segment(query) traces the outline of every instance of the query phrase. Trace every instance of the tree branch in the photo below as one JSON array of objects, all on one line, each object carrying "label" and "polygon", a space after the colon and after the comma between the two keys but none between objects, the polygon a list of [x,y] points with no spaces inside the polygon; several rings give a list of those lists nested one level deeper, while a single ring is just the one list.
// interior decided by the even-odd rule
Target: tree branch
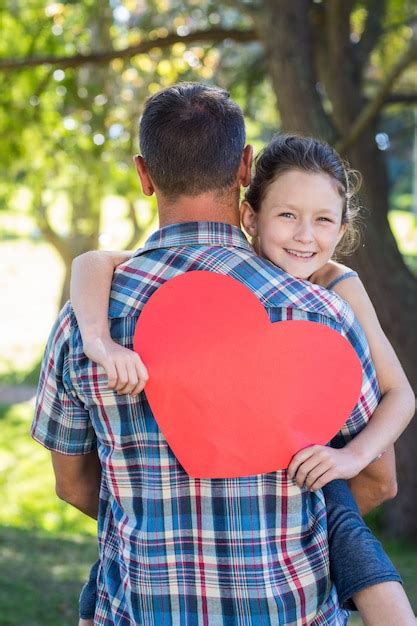
[{"label": "tree branch", "polygon": [[39,98],[42,94],[43,92],[46,88],[49,82],[52,77],[54,69],[50,68],[46,73],[44,77],[40,82],[37,87],[35,92],[34,95],[35,96]]},{"label": "tree branch", "polygon": [[417,92],[413,93],[397,93],[391,94],[385,99],[384,106],[395,104],[402,104],[406,105],[411,104],[417,104]]},{"label": "tree branch", "polygon": [[68,258],[70,253],[68,247],[63,240],[55,231],[52,227],[47,216],[47,207],[41,200],[37,204],[38,211],[36,218],[37,223],[44,237],[59,253],[64,260]]},{"label": "tree branch", "polygon": [[336,146],[336,150],[341,153],[345,153],[358,139],[376,117],[384,105],[391,89],[403,71],[412,63],[417,60],[417,39],[413,39],[408,48],[400,58],[397,63],[393,66],[371,101],[364,107],[345,135]]},{"label": "tree branch", "polygon": [[235,29],[213,28],[208,30],[197,31],[181,36],[174,32],[162,37],[143,41],[136,45],[118,50],[109,50],[92,52],[88,54],[78,54],[70,57],[66,56],[58,57],[54,56],[36,57],[31,57],[20,59],[6,59],[0,60],[0,70],[13,70],[46,65],[60,66],[60,68],[77,67],[88,64],[106,64],[115,59],[122,59],[131,58],[139,54],[146,53],[155,48],[167,48],[179,42],[186,44],[191,44],[197,42],[219,42],[229,39],[239,42],[245,42],[258,40],[258,35],[254,29],[241,30]]}]

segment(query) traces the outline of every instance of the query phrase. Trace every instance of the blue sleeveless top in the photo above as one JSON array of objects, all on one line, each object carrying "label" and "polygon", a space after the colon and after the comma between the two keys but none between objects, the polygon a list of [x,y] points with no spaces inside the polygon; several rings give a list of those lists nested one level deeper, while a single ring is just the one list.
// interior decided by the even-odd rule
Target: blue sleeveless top
[{"label": "blue sleeveless top", "polygon": [[353,277],[358,277],[358,273],[352,270],[336,278],[329,283],[326,288],[329,290],[331,290],[340,282],[348,278]]}]

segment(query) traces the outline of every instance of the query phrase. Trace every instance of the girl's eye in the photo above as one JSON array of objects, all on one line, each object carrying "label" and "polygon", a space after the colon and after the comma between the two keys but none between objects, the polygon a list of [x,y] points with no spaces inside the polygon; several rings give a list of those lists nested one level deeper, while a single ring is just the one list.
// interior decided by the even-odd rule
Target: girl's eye
[{"label": "girl's eye", "polygon": [[333,221],[333,220],[327,217],[318,217],[319,221],[322,221],[332,223]]},{"label": "girl's eye", "polygon": [[279,214],[280,217],[291,218],[295,218],[295,215],[293,213],[289,212],[283,212]]}]

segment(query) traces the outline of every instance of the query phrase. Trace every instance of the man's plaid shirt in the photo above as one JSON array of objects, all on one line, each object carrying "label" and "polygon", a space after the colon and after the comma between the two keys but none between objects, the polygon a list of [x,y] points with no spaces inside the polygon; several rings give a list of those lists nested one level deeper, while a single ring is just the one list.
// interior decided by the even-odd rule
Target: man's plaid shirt
[{"label": "man's plaid shirt", "polygon": [[[335,591],[329,581],[326,515],[322,492],[312,493],[297,487],[284,471],[235,479],[192,479],[183,471],[158,428],[144,393],[135,399],[108,391],[104,371],[85,357],[75,316],[69,303],[63,309],[49,339],[43,363],[32,436],[49,449],[68,455],[87,454],[97,447],[102,466],[102,478],[98,527],[101,562],[99,573],[95,624],[105,626],[142,624],[146,626],[250,626],[346,624],[347,614],[338,607]],[[163,282],[186,271],[206,270],[230,276],[246,285],[264,305],[273,323],[288,319],[306,319],[330,326],[348,338],[363,363],[362,396],[339,437],[347,441],[364,427],[378,402],[379,392],[366,340],[348,305],[333,293],[287,275],[267,261],[257,257],[239,229],[226,224],[201,222],[169,225],[154,233],[130,261],[117,269],[113,282],[109,312],[112,338],[130,349],[137,319],[148,298]]]}]

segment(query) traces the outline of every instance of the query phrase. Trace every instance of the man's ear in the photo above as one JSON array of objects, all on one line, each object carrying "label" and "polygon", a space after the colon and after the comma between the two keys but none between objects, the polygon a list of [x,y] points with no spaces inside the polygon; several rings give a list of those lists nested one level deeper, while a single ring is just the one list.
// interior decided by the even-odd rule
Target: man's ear
[{"label": "man's ear", "polygon": [[246,187],[249,185],[251,178],[251,169],[253,157],[253,148],[251,145],[247,145],[244,149],[242,155],[240,167],[239,172],[239,181],[242,186]]},{"label": "man's ear", "polygon": [[136,168],[141,184],[143,192],[146,196],[151,196],[155,191],[153,183],[150,177],[147,169],[146,164],[142,156],[138,155],[134,155],[134,160]]},{"label": "man's ear", "polygon": [[258,229],[258,218],[257,214],[253,209],[249,203],[246,200],[241,203],[240,210],[241,222],[246,232],[252,237],[256,237]]}]

